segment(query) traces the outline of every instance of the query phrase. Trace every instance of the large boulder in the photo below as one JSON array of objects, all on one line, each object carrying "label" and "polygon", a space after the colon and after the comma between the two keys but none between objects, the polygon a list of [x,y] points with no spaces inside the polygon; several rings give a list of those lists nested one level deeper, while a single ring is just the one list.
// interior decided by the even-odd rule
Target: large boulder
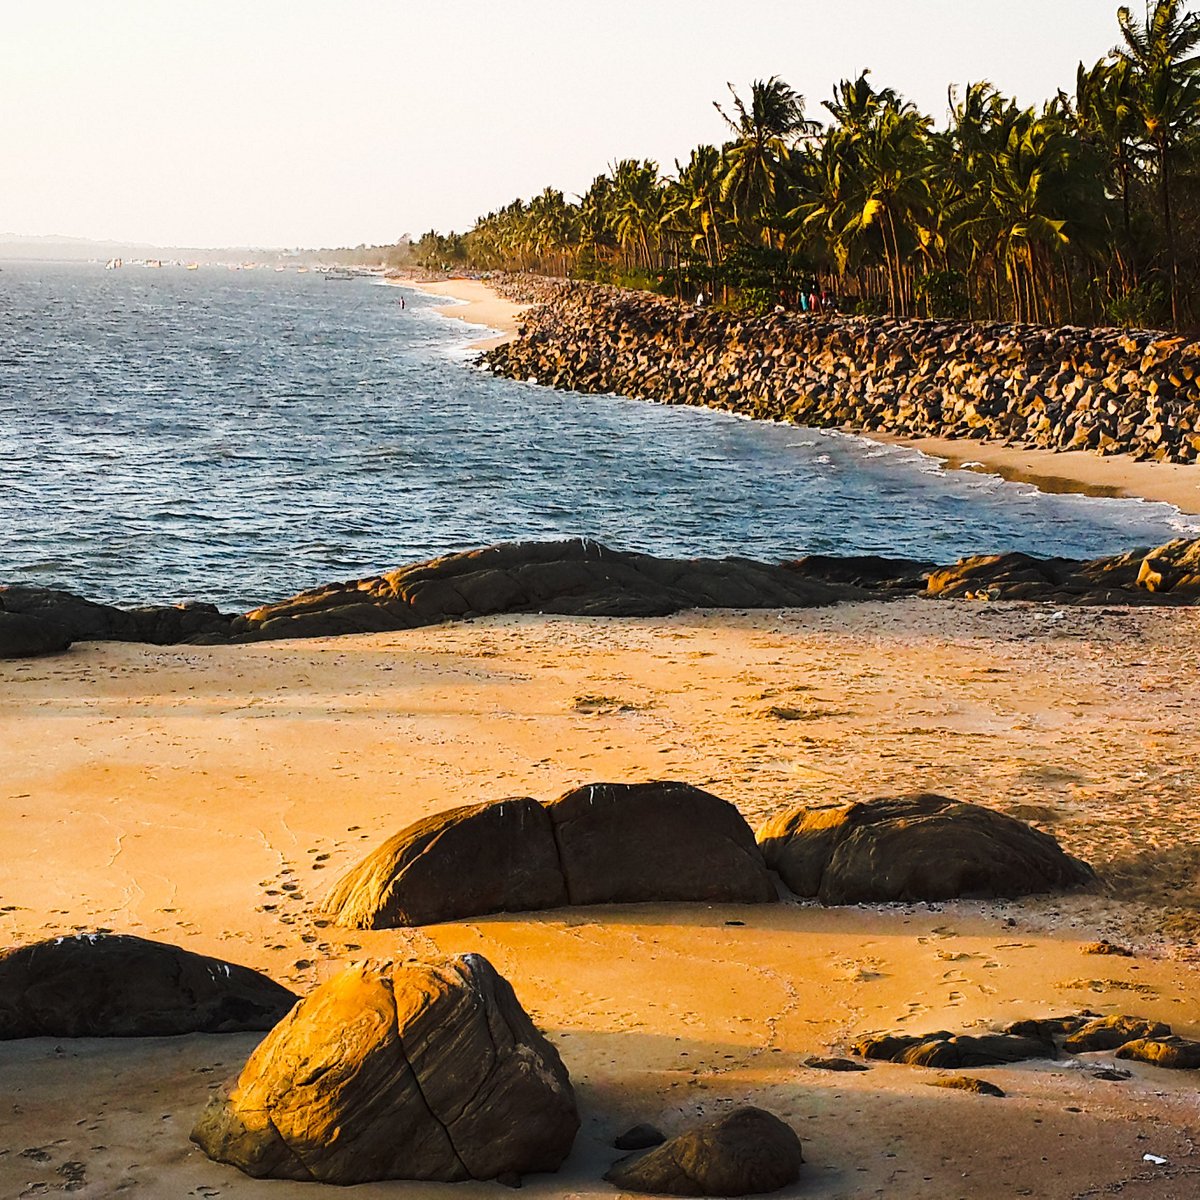
[{"label": "large boulder", "polygon": [[355,964],[312,992],[256,1049],[232,1087],[212,1097],[191,1137],[211,1157],[257,1177],[350,1184],[389,1179],[461,1181],[557,1170],[570,1150],[580,1122],[569,1077],[556,1051],[535,1028],[507,982],[478,954],[436,962]]},{"label": "large boulder", "polygon": [[793,1130],[776,1116],[758,1108],[742,1107],[690,1130],[638,1157],[620,1160],[604,1177],[620,1189],[643,1193],[706,1197],[756,1195],[775,1191],[798,1182],[803,1164],[801,1142]]},{"label": "large boulder", "polygon": [[776,889],[748,824],[730,803],[681,782],[656,782],[639,784],[600,783],[576,789],[547,804],[525,797],[454,809],[411,825],[364,859],[337,882],[322,905],[342,925],[367,929],[426,924],[504,911],[533,911],[573,904],[691,901],[737,903],[775,901]]},{"label": "large boulder", "polygon": [[757,835],[767,862],[797,895],[815,897],[830,905],[900,901],[938,901],[962,897],[1013,897],[1086,885],[1095,879],[1090,867],[1066,854],[1052,837],[1006,815],[978,805],[962,803],[937,795],[923,794],[826,809],[795,808],[767,820]]},{"label": "large boulder", "polygon": [[426,924],[491,913],[545,909],[565,905],[567,896],[551,822],[544,807],[532,798],[513,798],[494,803],[457,808],[426,818],[394,836],[341,878],[326,898],[323,908],[346,927],[371,929]]},{"label": "large boulder", "polygon": [[0,610],[0,659],[31,657],[62,652],[70,647],[72,639],[63,627],[31,615]]},{"label": "large boulder", "polygon": [[283,986],[248,968],[130,935],[91,934],[58,938],[0,952],[0,1039],[35,1037],[136,1037],[268,1030],[277,1023],[298,999]]},{"label": "large boulder", "polygon": [[570,791],[547,805],[554,829],[571,904],[683,901],[758,903],[776,900],[776,890],[750,828],[734,806],[709,793],[681,782],[655,782],[639,784],[597,783]]}]

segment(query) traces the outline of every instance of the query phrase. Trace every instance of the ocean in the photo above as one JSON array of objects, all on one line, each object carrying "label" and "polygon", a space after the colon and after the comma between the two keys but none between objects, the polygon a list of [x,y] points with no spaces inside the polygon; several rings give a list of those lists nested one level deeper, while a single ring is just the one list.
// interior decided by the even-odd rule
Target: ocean
[{"label": "ocean", "polygon": [[494,377],[474,366],[469,344],[483,333],[437,314],[438,300],[397,289],[370,280],[328,281],[316,273],[4,263],[0,275],[0,581],[66,588],[107,603],[168,603],[195,598],[239,610],[333,580],[365,576],[439,554],[505,540],[587,536],[616,547],[670,555],[741,555],[773,561],[809,553],[877,553],[951,561],[962,554],[1013,550],[1086,557],[1157,544],[1198,528],[1167,505],[1042,492],[971,471],[946,471],[921,454],[841,434],[751,422],[707,410],[660,406],[626,398],[578,396]]}]

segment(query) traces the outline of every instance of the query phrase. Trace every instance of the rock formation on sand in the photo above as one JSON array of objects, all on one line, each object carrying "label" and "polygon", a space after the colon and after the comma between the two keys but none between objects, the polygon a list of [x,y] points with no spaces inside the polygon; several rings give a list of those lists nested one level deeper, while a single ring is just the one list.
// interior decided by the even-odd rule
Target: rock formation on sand
[{"label": "rock formation on sand", "polygon": [[755,1195],[772,1192],[798,1182],[803,1164],[801,1142],[793,1130],[776,1116],[756,1107],[742,1107],[687,1131],[640,1156],[619,1160],[604,1177],[620,1189],[643,1193],[706,1197]]},{"label": "rock formation on sand", "polygon": [[[909,595],[946,599],[1032,600],[1066,604],[1195,604],[1200,601],[1200,541],[1177,540],[1156,548],[1094,560],[1038,559],[1020,553],[974,557],[946,566],[899,558],[814,556],[771,565],[746,559],[670,559],[613,550],[587,538],[561,541],[510,543],[442,557],[368,578],[328,584],[235,617],[202,604],[125,609],[90,602],[66,592],[23,586],[0,586],[1,658],[27,653],[44,638],[47,653],[58,643],[113,640],[164,644],[217,644],[401,630],[473,617],[518,613],[634,617],[661,616],[692,608],[741,609],[807,608],[857,600],[884,600]],[[9,614],[42,622],[32,643],[28,622],[8,623]]]},{"label": "rock formation on sand", "polygon": [[570,1079],[556,1051],[533,1025],[505,979],[480,955],[468,955],[439,961],[355,964],[315,990],[259,1045],[229,1091],[213,1096],[191,1136],[209,1156],[256,1177],[351,1184],[392,1178],[443,1181],[486,1180],[556,1170],[569,1153],[580,1124]]},{"label": "rock formation on sand", "polygon": [[1013,897],[1085,885],[1095,878],[1089,867],[1064,853],[1055,839],[1015,819],[985,807],[925,794],[819,809],[799,807],[770,818],[757,833],[767,863],[797,895],[816,897],[828,905],[901,901],[937,901],[961,897]]},{"label": "rock formation on sand", "polygon": [[89,934],[58,938],[0,952],[0,1039],[35,1037],[138,1037],[267,1030],[273,1027],[298,999],[287,989],[251,969],[130,935]]},{"label": "rock formation on sand", "polygon": [[1116,1056],[1182,1069],[1200,1068],[1200,1043],[1173,1036],[1169,1025],[1119,1013],[1100,1019],[1090,1012],[1067,1017],[1023,1020],[1007,1024],[1002,1032],[979,1035],[956,1035],[944,1030],[921,1035],[872,1034],[860,1038],[850,1049],[863,1058],[926,1067],[958,1069],[1008,1064],[1038,1058],[1056,1059],[1060,1050],[1070,1054],[1116,1051]]},{"label": "rock formation on sand", "polygon": [[[66,592],[22,586],[0,587],[0,614],[37,617],[49,652],[55,642],[111,640],[168,644],[216,644],[400,630],[471,617],[530,612],[588,616],[660,616],[692,608],[795,608],[912,595],[949,599],[1032,600],[1066,604],[1194,604],[1200,601],[1200,541],[1178,540],[1156,548],[1093,560],[1041,559],[1018,553],[968,558],[949,566],[898,559],[816,555],[780,564],[765,564],[742,558],[677,560],[612,550],[587,538],[556,542],[505,544],[431,560],[374,577],[329,584],[236,617],[199,604],[128,609],[93,603]],[[16,626],[0,630],[0,658],[26,654],[30,634]]]},{"label": "rock formation on sand", "polygon": [[922,1035],[873,1035],[860,1039],[851,1046],[852,1052],[866,1059],[899,1063],[914,1066],[959,1070],[1009,1064],[1040,1058],[1056,1058],[1058,1053],[1052,1040],[1002,1033],[974,1035],[955,1035],[946,1030]]},{"label": "rock formation on sand", "polygon": [[422,820],[386,842],[337,882],[322,905],[341,924],[361,929],[432,923],[504,911],[528,911],[564,905],[664,901],[751,903],[774,901],[777,893],[749,828],[734,806],[697,788],[673,781],[636,784],[601,783],[575,789],[544,805],[528,797],[450,810]]},{"label": "rock formation on sand", "polygon": [[29,657],[59,653],[69,648],[72,640],[63,627],[28,614],[0,610],[0,659]]}]

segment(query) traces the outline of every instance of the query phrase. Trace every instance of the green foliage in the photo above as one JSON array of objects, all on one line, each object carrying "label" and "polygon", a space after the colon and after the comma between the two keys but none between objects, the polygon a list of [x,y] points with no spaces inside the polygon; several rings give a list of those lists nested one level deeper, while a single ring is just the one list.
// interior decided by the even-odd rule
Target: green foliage
[{"label": "green foliage", "polygon": [[964,318],[969,316],[970,307],[966,276],[961,272],[954,270],[937,270],[920,276],[916,279],[915,292],[929,316],[943,318]]}]

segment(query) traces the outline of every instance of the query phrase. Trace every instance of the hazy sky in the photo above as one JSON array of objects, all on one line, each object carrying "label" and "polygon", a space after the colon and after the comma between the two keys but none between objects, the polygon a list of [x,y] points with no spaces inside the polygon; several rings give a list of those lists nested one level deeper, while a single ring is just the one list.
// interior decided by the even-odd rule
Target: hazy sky
[{"label": "hazy sky", "polygon": [[1114,0],[492,0],[0,0],[0,233],[59,234],[186,245],[329,245],[392,241],[405,232],[468,226],[478,214],[551,184],[578,194],[607,163],[621,157],[652,157],[668,168],[700,141],[722,141],[722,125],[710,102],[725,95],[725,85],[778,74],[807,96],[811,116],[837,80],[870,66],[875,85],[891,84],[942,121],[948,83],[986,78],[1029,103],[1073,84],[1077,61],[1093,62],[1117,41]]}]

